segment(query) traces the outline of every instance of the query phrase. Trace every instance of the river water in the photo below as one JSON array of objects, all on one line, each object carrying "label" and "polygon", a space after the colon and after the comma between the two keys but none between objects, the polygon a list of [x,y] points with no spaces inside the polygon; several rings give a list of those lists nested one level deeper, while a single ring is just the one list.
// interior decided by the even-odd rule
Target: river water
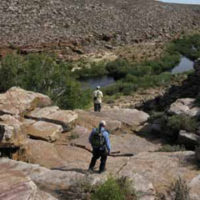
[{"label": "river water", "polygon": [[200,0],[159,0],[157,1],[168,3],[185,4],[196,5],[200,5]]},{"label": "river water", "polygon": [[[81,80],[81,85],[83,89],[95,89],[97,85],[98,86],[104,87],[107,86],[112,85],[115,81],[113,77],[105,76],[101,77],[90,78],[86,80]],[[183,56],[182,56],[179,64],[174,67],[171,71],[172,74],[176,74],[186,72],[192,70],[194,66],[194,62],[187,58]]]},{"label": "river water", "polygon": [[97,85],[98,86],[104,87],[112,84],[115,82],[115,81],[113,77],[105,76],[101,77],[90,78],[86,80],[82,80],[80,81],[82,85],[83,90],[84,89],[89,89],[87,88],[94,89],[95,89]]},{"label": "river water", "polygon": [[181,73],[192,70],[194,66],[194,62],[187,58],[183,56],[182,56],[179,64],[172,69],[171,72],[173,74]]}]

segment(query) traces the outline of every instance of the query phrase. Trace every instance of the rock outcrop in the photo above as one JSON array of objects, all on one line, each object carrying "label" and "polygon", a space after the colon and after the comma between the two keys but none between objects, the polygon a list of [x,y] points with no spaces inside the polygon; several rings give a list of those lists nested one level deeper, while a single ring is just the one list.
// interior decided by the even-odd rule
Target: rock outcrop
[{"label": "rock outcrop", "polygon": [[186,147],[190,149],[194,149],[196,145],[197,146],[200,145],[200,136],[196,135],[197,134],[186,132],[188,131],[181,130],[179,133],[178,138],[178,142],[179,144],[183,144]]},{"label": "rock outcrop", "polygon": [[[127,177],[132,181],[131,187],[135,190],[138,195],[138,199],[143,200],[155,200],[156,191],[165,192],[167,184],[169,185],[180,176],[189,183],[190,181],[191,191],[191,196],[199,196],[199,188],[198,179],[199,170],[196,170],[194,166],[194,152],[181,152],[171,153],[151,152],[153,153],[144,152],[129,158],[108,158],[109,162],[107,168],[108,172],[102,175],[94,174],[88,174],[86,166],[81,165],[77,163],[77,167],[70,168],[67,162],[64,166],[50,169],[45,168],[35,164],[31,164],[7,159],[0,159],[0,175],[2,178],[2,171],[7,171],[6,175],[15,178],[15,176],[9,174],[10,171],[14,171],[17,175],[21,173],[25,181],[24,177],[30,177],[29,181],[33,181],[38,187],[56,196],[55,190],[60,191],[64,190],[72,193],[71,189],[75,186],[80,187],[82,183],[94,185],[105,181],[108,174],[111,173],[115,176],[120,177]],[[10,177],[7,181],[12,185],[12,180]],[[3,189],[0,187],[0,194]],[[76,149],[71,149],[71,151],[76,151]],[[4,178],[0,180],[4,183]],[[26,185],[30,183],[26,181]]]},{"label": "rock outcrop", "polygon": [[24,90],[20,88],[16,87],[11,87],[13,88],[9,89],[6,93],[0,94],[0,110],[2,113],[14,115],[24,115],[30,111],[38,107],[43,107],[51,105],[52,103],[49,97],[42,94]]},{"label": "rock outcrop", "polygon": [[63,127],[63,131],[69,130],[74,127],[72,125],[74,124],[78,117],[78,114],[72,111],[64,110],[60,110],[59,107],[55,106],[51,106],[53,107],[38,108],[34,110],[27,114],[27,117],[33,119],[38,120],[42,120],[56,124],[60,125]]},{"label": "rock outcrop", "polygon": [[197,107],[195,104],[195,99],[193,98],[185,98],[181,99],[177,99],[174,103],[172,103],[168,112],[172,114],[176,114],[178,115],[183,114],[187,115],[191,117],[198,116],[200,115],[200,107]]},{"label": "rock outcrop", "polygon": [[146,113],[142,111],[140,111],[136,109],[126,109],[121,108],[117,109],[106,109],[99,113],[94,112],[90,112],[84,113],[83,111],[79,111],[79,118],[84,120],[85,121],[80,123],[83,124],[84,122],[86,126],[87,120],[91,126],[89,127],[96,127],[98,124],[102,119],[106,120],[107,124],[108,124],[108,128],[111,132],[116,130],[122,127],[122,125],[124,125],[130,127],[133,131],[138,129],[138,127],[143,126],[147,121],[149,117],[150,116]]},{"label": "rock outcrop", "polygon": [[70,131],[76,124],[78,114],[72,111],[68,110],[62,110],[55,106],[51,106],[52,102],[49,97],[42,94],[24,90],[18,87],[13,87],[6,92],[0,95],[0,140],[1,142],[0,147],[3,152],[5,147],[6,149],[13,148],[18,148],[24,146],[27,142],[29,137],[35,139],[44,140],[50,142],[54,142],[59,139],[59,138],[63,132]]},{"label": "rock outcrop", "polygon": [[56,198],[45,192],[40,190],[32,180],[30,177],[25,175],[22,171],[23,170],[18,170],[14,169],[14,170],[8,168],[3,164],[1,162],[0,177],[0,199],[8,200],[12,199],[25,200],[29,199],[30,200],[56,200]]},{"label": "rock outcrop", "polygon": [[[5,113],[5,110],[0,117],[0,136],[1,142],[0,149],[3,153],[2,145],[16,145],[19,156],[14,157],[17,161],[6,158],[0,158],[0,196],[6,199],[17,198],[21,195],[22,199],[41,200],[45,199],[50,200],[62,199],[59,195],[63,190],[72,199],[83,199],[87,196],[81,188],[81,183],[92,185],[101,183],[105,181],[109,174],[119,177],[128,177],[132,183],[131,188],[136,191],[139,200],[156,200],[156,191],[163,193],[168,185],[179,176],[183,178],[189,183],[191,182],[192,191],[191,195],[194,200],[199,194],[198,178],[199,170],[195,168],[195,153],[187,151],[183,152],[169,153],[154,152],[162,146],[159,140],[147,139],[136,133],[139,128],[144,126],[150,116],[144,112],[134,109],[106,109],[99,113],[88,111],[77,110],[73,111],[67,110],[61,110],[55,106],[50,106],[51,100],[45,97],[47,103],[36,103],[33,107],[32,100],[25,101],[19,98],[31,99],[37,95],[44,99],[38,94],[31,93],[30,98],[30,92],[17,88],[22,95],[17,95],[20,102],[24,102],[24,106],[17,106],[9,104],[9,112]],[[115,153],[108,157],[106,166],[108,171],[102,175],[96,173],[92,174],[87,173],[88,165],[91,159],[91,148],[88,142],[88,137],[92,128],[96,127],[102,119],[106,120],[108,127],[111,132],[110,137],[112,149]],[[194,139],[182,132],[180,140],[184,140],[187,144],[194,142]],[[8,192],[9,188],[14,188],[15,192]],[[99,160],[94,170],[97,171],[99,166]],[[121,156],[116,153],[120,152]],[[16,110],[16,114],[12,113]],[[3,156],[7,156],[4,152]]]}]

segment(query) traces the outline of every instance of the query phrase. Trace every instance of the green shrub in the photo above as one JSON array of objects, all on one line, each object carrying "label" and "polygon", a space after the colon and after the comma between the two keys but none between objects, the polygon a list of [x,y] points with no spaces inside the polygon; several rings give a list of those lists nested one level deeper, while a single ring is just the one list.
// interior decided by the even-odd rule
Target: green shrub
[{"label": "green shrub", "polygon": [[69,140],[73,140],[79,138],[80,137],[79,134],[75,133],[71,133],[70,137],[69,135]]},{"label": "green shrub", "polygon": [[23,79],[23,75],[25,72],[25,66],[26,64],[23,58],[23,57],[16,55],[7,55],[2,61],[0,67],[0,75],[1,79],[0,84],[0,91],[3,92],[7,90],[9,88],[16,85],[21,85],[22,79]]},{"label": "green shrub", "polygon": [[168,118],[167,127],[173,131],[174,132],[178,132],[180,130],[184,130],[188,131],[193,132],[195,131],[198,125],[197,121],[193,118],[190,117],[186,115],[175,115],[173,116],[172,116]]},{"label": "green shrub", "polygon": [[130,67],[130,63],[126,60],[122,59],[117,59],[117,60],[110,62],[106,65],[106,69],[108,72],[109,76],[111,76],[115,78],[116,79],[120,79],[126,76],[128,72]]},{"label": "green shrub", "polygon": [[166,120],[167,118],[167,117],[165,113],[163,112],[153,112],[151,113],[150,114],[150,118],[147,120],[151,123],[152,123],[156,120],[159,119],[159,120],[165,117]]},{"label": "green shrub", "polygon": [[[73,73],[78,79],[87,79],[93,77],[100,77],[108,74],[108,72],[106,68],[106,63],[103,61],[99,62],[97,62],[89,63],[85,64],[85,66],[82,66],[81,69],[77,70]],[[89,66],[86,65],[88,64]]]},{"label": "green shrub", "polygon": [[156,200],[168,200],[166,199],[175,200],[190,200],[190,194],[189,196],[190,189],[187,184],[186,181],[179,177],[176,181],[175,181],[169,186],[168,187],[166,192],[164,193],[157,193],[156,196]]},{"label": "green shrub", "polygon": [[99,187],[92,196],[91,200],[125,200],[125,197],[121,191],[119,186],[117,182],[114,178],[110,177],[105,183],[100,186]]},{"label": "green shrub", "polygon": [[135,192],[136,191],[131,191],[130,186],[130,182],[125,177],[120,179],[112,178],[114,177],[109,177],[106,182],[100,185],[92,195],[91,198],[93,200],[127,200],[125,199],[132,200],[136,200],[137,198]]},{"label": "green shrub", "polygon": [[169,188],[168,194],[169,192],[171,195],[171,199],[174,200],[190,200],[189,192],[190,190],[186,183],[186,181],[179,177]]},{"label": "green shrub", "polygon": [[200,34],[193,34],[195,35],[184,36],[183,38],[175,40],[171,45],[170,48],[171,51],[176,51],[185,56],[193,60],[197,59],[200,55]]},{"label": "green shrub", "polygon": [[26,56],[14,55],[9,55],[2,59],[0,70],[0,75],[1,79],[0,86],[0,91],[4,92],[8,89],[13,86],[19,86],[25,89],[37,92],[43,93],[50,96],[61,108],[69,109],[80,108],[84,107],[90,103],[90,91],[82,91],[79,83],[73,78],[69,69],[69,64],[62,62],[58,63],[54,57],[46,54],[31,54]]},{"label": "green shrub", "polygon": [[172,145],[174,146],[167,144],[169,145],[165,145],[158,149],[157,152],[172,152],[181,151],[185,151],[185,147],[180,145]]},{"label": "green shrub", "polygon": [[172,79],[172,75],[171,74],[166,72],[158,75],[147,75],[140,77],[141,76],[136,76],[129,74],[123,79],[122,79],[111,86],[106,87],[104,90],[105,94],[109,95],[113,95],[119,93],[123,94],[124,95],[129,95],[134,92],[138,90],[136,89],[142,88],[146,89],[149,88],[161,86],[165,86],[169,84],[170,83]]},{"label": "green shrub", "polygon": [[198,94],[196,98],[195,103],[197,106],[200,106],[200,94]]}]

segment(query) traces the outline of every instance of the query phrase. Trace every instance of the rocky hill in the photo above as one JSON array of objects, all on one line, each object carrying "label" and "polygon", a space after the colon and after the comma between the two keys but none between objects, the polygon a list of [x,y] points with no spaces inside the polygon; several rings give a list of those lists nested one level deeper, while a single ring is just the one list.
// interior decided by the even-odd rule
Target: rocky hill
[{"label": "rocky hill", "polygon": [[41,48],[48,47],[59,48],[64,46],[65,52],[75,51],[81,53],[104,47],[110,48],[122,44],[131,44],[142,41],[151,39],[162,40],[168,38],[172,35],[180,33],[185,30],[192,30],[200,28],[199,16],[200,18],[200,6],[196,6],[168,4],[161,3],[153,0],[127,0],[123,1],[119,0],[86,0],[82,1],[78,0],[67,0],[63,1],[59,0],[34,1],[18,0],[2,0],[0,4],[0,46],[8,46],[13,47],[20,46],[24,48]]}]

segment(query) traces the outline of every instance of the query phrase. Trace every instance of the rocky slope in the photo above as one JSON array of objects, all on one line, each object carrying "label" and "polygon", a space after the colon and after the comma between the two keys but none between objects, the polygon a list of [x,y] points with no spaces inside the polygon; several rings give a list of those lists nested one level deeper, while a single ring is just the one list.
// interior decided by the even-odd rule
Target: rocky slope
[{"label": "rocky slope", "polygon": [[124,1],[118,0],[100,0],[89,0],[79,1],[67,0],[63,1],[59,0],[35,1],[28,2],[25,0],[2,0],[0,4],[0,46],[9,46],[12,48],[16,46],[22,46],[25,52],[27,48],[34,50],[33,48],[55,48],[62,49],[62,53],[66,54],[74,51],[77,53],[90,52],[102,47],[111,48],[123,44],[131,44],[142,41],[151,39],[162,40],[168,38],[172,35],[179,33],[185,30],[195,29],[199,29],[200,24],[199,20],[200,12],[200,7],[196,6],[165,4],[152,0],[128,0]]},{"label": "rocky slope", "polygon": [[[45,199],[49,200],[84,199],[89,199],[90,193],[84,190],[84,186],[98,184],[104,182],[111,173],[116,177],[128,177],[132,182],[131,187],[137,192],[139,200],[157,200],[157,194],[162,193],[167,199],[171,200],[170,193],[166,192],[171,184],[180,177],[185,180],[190,189],[190,194],[191,200],[199,200],[200,195],[199,172],[198,163],[200,159],[200,147],[196,148],[196,154],[194,151],[162,152],[157,151],[163,145],[162,140],[151,136],[149,130],[154,134],[163,133],[163,129],[159,123],[159,119],[151,123],[148,121],[149,115],[141,110],[119,107],[115,105],[113,108],[104,105],[102,112],[96,113],[91,110],[62,110],[52,104],[51,99],[47,96],[22,89],[17,87],[12,87],[6,92],[0,95],[0,151],[1,155],[0,162],[0,199],[9,199],[13,198],[21,200],[27,199],[36,200]],[[162,98],[167,97],[172,98],[162,102],[163,107],[170,116],[178,116],[183,114],[189,117],[199,117],[200,109],[194,98],[199,92],[199,73],[200,65],[198,59],[195,63],[195,74],[191,75],[178,90],[184,92],[174,93],[170,97],[169,93],[162,94]],[[92,128],[97,126],[102,119],[106,120],[110,132],[110,136],[112,147],[112,152],[120,152],[120,154],[113,154],[108,158],[107,165],[107,171],[101,175],[97,173],[91,174],[87,171],[91,156],[91,148],[88,142],[88,137]],[[183,129],[178,132],[178,143],[186,146],[194,147],[200,143],[199,126],[198,129],[192,133],[188,132]],[[159,101],[155,100],[151,108],[158,106]],[[94,169],[98,170],[99,161]]]},{"label": "rocky slope", "polygon": [[[159,192],[165,193],[166,187],[180,176],[186,180],[191,189],[191,200],[198,200],[200,195],[199,191],[199,170],[196,164],[195,152],[190,151],[171,153],[154,152],[162,145],[160,140],[152,138],[144,138],[138,131],[144,127],[149,117],[147,113],[134,109],[113,108],[104,107],[101,113],[95,113],[92,111],[74,110],[76,111],[62,110],[54,106],[48,96],[13,87],[5,93],[0,95],[0,106],[1,110],[0,121],[0,139],[1,141],[0,146],[1,156],[16,159],[0,158],[0,198],[7,199],[15,198],[21,200],[27,199],[36,200],[45,199],[49,200],[80,199],[89,199],[88,193],[83,190],[84,185],[93,185],[99,183],[104,182],[110,173],[117,177],[128,177],[132,182],[132,187],[137,192],[139,200],[156,200],[156,193]],[[107,163],[107,172],[101,175],[97,173],[91,174],[87,172],[89,162],[91,158],[90,147],[88,143],[88,137],[92,127],[96,127],[100,120],[106,119],[111,136],[112,151],[120,151],[120,156],[109,156]],[[135,155],[130,157],[130,152]],[[95,170],[98,170],[98,162]]]}]

